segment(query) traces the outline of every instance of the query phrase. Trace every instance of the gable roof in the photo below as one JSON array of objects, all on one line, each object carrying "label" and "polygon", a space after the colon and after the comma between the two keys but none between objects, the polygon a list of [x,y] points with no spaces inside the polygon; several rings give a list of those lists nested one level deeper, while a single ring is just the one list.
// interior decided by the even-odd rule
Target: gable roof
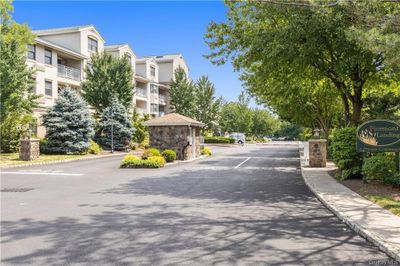
[{"label": "gable roof", "polygon": [[35,42],[51,48],[62,52],[68,55],[75,57],[79,59],[88,59],[88,57],[84,55],[74,51],[70,49],[54,43],[47,40],[45,40],[39,37],[35,37]]},{"label": "gable roof", "polygon": [[104,49],[109,51],[117,51],[125,47],[127,47],[131,53],[135,56],[135,58],[137,57],[133,50],[128,43],[123,43],[125,44],[116,44],[108,45],[104,46]]},{"label": "gable roof", "polygon": [[85,25],[68,27],[54,28],[38,30],[33,30],[32,32],[40,37],[41,36],[49,35],[53,35],[69,33],[80,31],[87,29],[91,29],[95,31],[100,37],[102,40],[103,41],[104,41],[103,37],[101,35],[97,30],[94,25],[90,24],[89,25]]},{"label": "gable roof", "polygon": [[152,119],[143,123],[146,126],[190,126],[204,127],[205,125],[204,123],[200,122],[188,117],[181,115],[177,113],[170,113],[168,114],[158,118]]}]

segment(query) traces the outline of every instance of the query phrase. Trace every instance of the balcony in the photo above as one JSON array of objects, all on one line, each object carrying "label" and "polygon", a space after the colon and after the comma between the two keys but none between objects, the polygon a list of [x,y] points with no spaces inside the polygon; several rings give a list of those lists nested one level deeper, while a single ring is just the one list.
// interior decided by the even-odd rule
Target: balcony
[{"label": "balcony", "polygon": [[166,104],[166,96],[161,94],[159,96],[159,103],[162,104]]},{"label": "balcony", "polygon": [[147,112],[148,111],[144,108],[136,107],[136,109],[139,113],[146,114]]},{"label": "balcony", "polygon": [[59,64],[58,65],[58,75],[62,77],[67,78],[78,81],[81,81],[81,70],[76,68],[71,67]]},{"label": "balcony", "polygon": [[137,88],[136,91],[136,96],[140,97],[147,98],[147,94],[146,89],[141,88]]}]

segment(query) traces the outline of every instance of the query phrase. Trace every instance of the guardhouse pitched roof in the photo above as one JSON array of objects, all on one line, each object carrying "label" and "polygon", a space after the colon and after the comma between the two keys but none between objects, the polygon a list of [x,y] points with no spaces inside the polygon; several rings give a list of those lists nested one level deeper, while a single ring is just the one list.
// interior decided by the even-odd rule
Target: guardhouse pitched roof
[{"label": "guardhouse pitched roof", "polygon": [[204,123],[200,122],[188,117],[181,115],[177,113],[171,113],[161,117],[149,120],[149,121],[144,122],[144,125],[149,126],[180,126],[178,125],[185,126],[189,126],[204,127],[205,125]]}]

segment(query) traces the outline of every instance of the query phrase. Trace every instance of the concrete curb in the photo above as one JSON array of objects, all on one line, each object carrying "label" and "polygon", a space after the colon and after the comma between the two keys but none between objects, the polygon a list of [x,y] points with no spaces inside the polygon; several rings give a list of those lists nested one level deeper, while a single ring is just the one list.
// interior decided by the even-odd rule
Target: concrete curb
[{"label": "concrete curb", "polygon": [[129,153],[119,153],[117,154],[113,154],[97,156],[84,157],[80,158],[76,158],[68,159],[58,160],[43,162],[39,162],[26,164],[14,165],[0,166],[1,171],[2,170],[5,169],[17,168],[33,166],[42,165],[47,165],[60,163],[64,163],[76,161],[87,160],[99,159],[111,157],[124,156],[128,154]]},{"label": "concrete curb", "polygon": [[329,204],[324,198],[323,194],[319,193],[315,188],[309,181],[304,173],[302,165],[301,170],[303,179],[309,188],[316,196],[321,203],[325,206],[336,216],[342,221],[346,224],[354,231],[361,236],[378,247],[382,251],[395,260],[400,263],[400,250],[392,245],[391,245],[384,239],[380,236],[371,232],[366,228],[351,219],[351,217],[346,216],[333,205]]},{"label": "concrete curb", "polygon": [[[345,214],[344,212],[340,211],[338,207],[331,203],[325,198],[325,194],[319,191],[317,187],[310,181],[311,177],[307,177],[304,170],[305,162],[304,153],[302,158],[300,156],[301,168],[301,174],[304,181],[308,187],[315,195],[321,203],[325,206],[336,216],[358,234],[364,238],[378,247],[378,248],[396,261],[400,263],[400,247],[397,245],[393,245],[389,243],[384,237],[378,234],[372,232],[367,228],[358,222],[352,219],[352,217]],[[380,208],[384,212],[388,212],[388,211],[375,204],[371,202],[371,205],[374,205],[375,208]],[[301,143],[299,143],[299,151],[301,155],[302,151]],[[334,180],[338,186],[345,188],[342,184],[338,183]],[[390,214],[392,215],[397,218],[394,214]],[[329,178],[333,179],[332,177],[328,176]],[[358,197],[363,198],[362,195]]]}]

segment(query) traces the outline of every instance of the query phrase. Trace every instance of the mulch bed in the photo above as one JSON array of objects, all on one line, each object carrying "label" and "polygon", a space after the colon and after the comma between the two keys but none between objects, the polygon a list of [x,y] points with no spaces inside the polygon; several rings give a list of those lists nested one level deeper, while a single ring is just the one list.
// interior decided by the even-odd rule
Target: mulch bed
[{"label": "mulch bed", "polygon": [[[372,195],[377,196],[391,197],[396,200],[400,200],[400,187],[393,187],[392,185],[388,185],[380,183],[364,183],[362,179],[353,179],[341,180],[335,179],[340,183],[357,193],[365,197]],[[337,170],[328,173],[333,177],[337,174]]]}]

